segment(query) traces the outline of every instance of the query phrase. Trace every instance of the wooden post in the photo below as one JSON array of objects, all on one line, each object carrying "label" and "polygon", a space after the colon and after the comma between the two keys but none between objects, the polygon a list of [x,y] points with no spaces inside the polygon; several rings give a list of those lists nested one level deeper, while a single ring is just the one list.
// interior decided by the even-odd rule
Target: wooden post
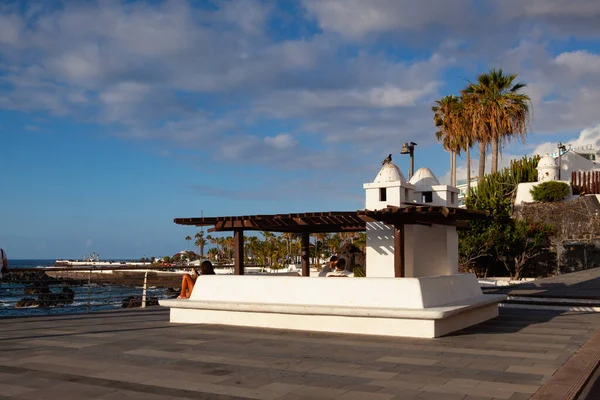
[{"label": "wooden post", "polygon": [[302,276],[310,277],[310,233],[302,233],[301,244],[301,258]]},{"label": "wooden post", "polygon": [[234,275],[244,275],[244,239],[243,230],[234,230]]},{"label": "wooden post", "polygon": [[395,277],[405,277],[405,252],[404,245],[405,233],[404,224],[399,224],[401,225],[395,226],[394,233],[394,269]]}]

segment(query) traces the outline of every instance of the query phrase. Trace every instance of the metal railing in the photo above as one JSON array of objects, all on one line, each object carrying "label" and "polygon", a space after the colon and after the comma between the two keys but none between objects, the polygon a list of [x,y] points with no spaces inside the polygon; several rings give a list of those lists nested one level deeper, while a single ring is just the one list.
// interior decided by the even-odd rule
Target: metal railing
[{"label": "metal railing", "polygon": [[[116,265],[105,267],[91,266],[19,268],[9,268],[9,273],[0,282],[0,317],[80,313],[85,313],[123,308],[158,306],[158,300],[177,297],[180,293],[182,274],[192,272],[193,266],[156,266]],[[258,265],[246,265],[246,273],[294,274],[285,269],[274,270]],[[215,269],[218,274],[233,274],[233,265],[215,265]]]},{"label": "metal railing", "polygon": [[0,282],[0,317],[41,315],[71,313],[82,313],[132,307],[143,307],[157,305],[159,299],[176,297],[179,293],[182,275],[192,270],[187,267],[162,267],[113,266],[109,267],[53,267],[12,269]]}]

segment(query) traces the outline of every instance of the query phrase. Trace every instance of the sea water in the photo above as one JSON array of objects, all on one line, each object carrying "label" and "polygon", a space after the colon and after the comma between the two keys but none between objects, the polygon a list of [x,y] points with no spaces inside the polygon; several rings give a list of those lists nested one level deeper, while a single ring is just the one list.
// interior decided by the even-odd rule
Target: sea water
[{"label": "sea water", "polygon": [[[138,297],[142,296],[142,286],[110,285],[105,284],[99,285],[94,284],[82,286],[69,286],[75,293],[74,302],[68,305],[45,308],[36,307],[16,308],[16,303],[24,297],[37,299],[37,295],[26,294],[24,289],[29,285],[25,284],[4,282],[0,281],[0,317],[29,316],[35,316],[84,313],[90,311],[103,311],[121,308],[121,301],[130,296]],[[55,260],[41,259],[19,260],[11,259],[9,263],[9,270],[16,270],[24,268],[42,268],[54,266]],[[149,287],[146,294],[147,298],[155,297],[160,298],[166,297],[164,288]],[[51,284],[49,289],[54,293],[60,292],[64,284]]]}]

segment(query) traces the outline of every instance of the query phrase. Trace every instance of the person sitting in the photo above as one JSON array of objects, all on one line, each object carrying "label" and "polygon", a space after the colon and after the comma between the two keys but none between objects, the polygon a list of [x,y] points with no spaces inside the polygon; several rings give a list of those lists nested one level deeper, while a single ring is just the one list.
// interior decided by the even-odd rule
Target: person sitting
[{"label": "person sitting", "polygon": [[321,277],[326,277],[328,273],[335,270],[335,265],[336,265],[338,261],[338,257],[334,255],[334,256],[331,257],[329,261],[329,265],[326,265],[321,272],[320,272],[318,276]]},{"label": "person sitting", "polygon": [[342,258],[340,258],[337,262],[335,266],[335,270],[331,271],[332,272],[327,273],[326,277],[353,277],[353,273],[352,272],[345,269],[346,265],[346,260]]},{"label": "person sitting", "polygon": [[189,274],[184,274],[182,278],[181,292],[177,299],[188,299],[191,295],[196,281],[199,275],[215,275],[215,272],[212,263],[207,260],[201,263],[200,269],[194,269],[194,277]]}]

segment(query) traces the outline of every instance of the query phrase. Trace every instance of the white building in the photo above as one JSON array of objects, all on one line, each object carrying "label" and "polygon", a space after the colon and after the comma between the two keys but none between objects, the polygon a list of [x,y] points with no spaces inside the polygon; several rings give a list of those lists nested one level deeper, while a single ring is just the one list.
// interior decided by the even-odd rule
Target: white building
[{"label": "white building", "polygon": [[[550,180],[560,180],[567,183],[571,183],[572,172],[579,172],[600,171],[600,150],[594,148],[591,144],[577,147],[569,147],[565,150],[561,151],[559,168],[559,157],[558,152],[547,154],[541,158],[538,166],[543,168],[543,176],[540,176],[538,168],[538,182],[542,182]],[[458,202],[460,207],[464,207],[464,200],[467,195],[467,182],[456,185],[459,192]],[[471,179],[471,188],[477,188],[477,177]],[[529,199],[522,191],[519,202]],[[537,183],[530,183],[530,189]]]}]

